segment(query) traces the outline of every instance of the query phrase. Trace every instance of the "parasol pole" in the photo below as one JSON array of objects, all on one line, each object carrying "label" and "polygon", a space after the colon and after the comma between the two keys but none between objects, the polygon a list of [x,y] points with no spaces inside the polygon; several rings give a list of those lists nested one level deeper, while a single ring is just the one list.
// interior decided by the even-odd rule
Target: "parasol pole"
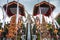
[{"label": "parasol pole", "polygon": [[[39,14],[40,22],[42,25],[42,17],[40,5],[39,3],[39,12],[38,10]],[[40,38],[40,40],[41,40],[41,30],[39,30]],[[39,0],[37,1],[40,2]]]},{"label": "parasol pole", "polygon": [[16,24],[18,24],[19,12],[19,2],[18,1],[20,0],[17,0],[17,9],[16,20]]},{"label": "parasol pole", "polygon": [[[0,6],[2,10],[3,14],[4,14],[4,11],[2,6]],[[3,26],[4,24],[3,22],[1,29],[5,27]],[[4,16],[5,15],[3,15],[3,16]]]},{"label": "parasol pole", "polygon": [[[19,15],[19,0],[17,0],[17,9],[16,20],[16,29],[17,27]],[[16,31],[16,40],[17,40],[17,29]]]},{"label": "parasol pole", "polygon": [[[2,28],[4,29],[6,17],[7,15],[6,16],[8,4],[8,0],[7,1],[6,10],[5,14],[2,6],[3,15],[3,19]],[[5,38],[2,39],[5,40]]]},{"label": "parasol pole", "polygon": [[6,13],[7,13],[8,1],[8,0],[7,1],[6,12],[5,14],[2,7],[3,15],[3,21],[2,28],[4,28],[6,16],[7,16]]},{"label": "parasol pole", "polygon": [[[42,14],[41,14],[41,10],[39,5],[39,12],[40,14],[39,15],[40,17],[39,18],[40,18],[40,22],[42,24]],[[41,32],[40,32],[40,39],[41,39]],[[40,30],[41,31],[41,30]]]}]

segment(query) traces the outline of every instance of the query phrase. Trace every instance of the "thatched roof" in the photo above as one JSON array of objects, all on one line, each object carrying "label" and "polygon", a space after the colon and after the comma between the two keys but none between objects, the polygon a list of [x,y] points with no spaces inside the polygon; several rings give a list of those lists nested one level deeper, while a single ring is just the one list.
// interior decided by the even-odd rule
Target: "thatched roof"
[{"label": "thatched roof", "polygon": [[[46,12],[47,13],[43,15],[48,16],[49,16],[54,9],[55,9],[55,6],[49,3],[50,2],[43,1],[42,2],[35,5],[33,10],[33,14],[34,16],[38,14],[39,14],[39,7],[48,7],[50,9]],[[52,10],[52,11],[51,11],[51,10]]]},{"label": "thatched roof", "polygon": [[[6,12],[9,17],[17,13],[17,2],[15,1],[11,1],[13,2],[9,2],[8,5],[6,4],[3,6],[5,11],[6,11],[6,5],[7,7],[7,12]],[[19,3],[19,11],[20,15],[25,16],[24,6],[23,5]]]}]

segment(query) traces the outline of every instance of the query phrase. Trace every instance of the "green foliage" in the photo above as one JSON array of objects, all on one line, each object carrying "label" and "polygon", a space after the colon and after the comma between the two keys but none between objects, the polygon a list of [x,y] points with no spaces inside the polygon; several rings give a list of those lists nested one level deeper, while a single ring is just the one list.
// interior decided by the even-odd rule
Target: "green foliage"
[{"label": "green foliage", "polygon": [[57,21],[59,25],[60,23],[60,18],[57,18]]},{"label": "green foliage", "polygon": [[37,36],[37,40],[40,40],[40,34],[38,32]]},{"label": "green foliage", "polygon": [[25,35],[26,29],[24,24],[22,24],[23,29],[22,27],[22,29]]},{"label": "green foliage", "polygon": [[2,23],[0,23],[0,28],[1,30]]},{"label": "green foliage", "polygon": [[47,24],[47,26],[46,26],[48,30],[52,28],[51,24]]},{"label": "green foliage", "polygon": [[37,33],[36,32],[36,25],[34,25],[33,28],[33,34]]},{"label": "green foliage", "polygon": [[52,24],[48,24],[50,28],[51,25]]},{"label": "green foliage", "polygon": [[5,23],[4,28],[8,28],[10,24],[6,24]]}]

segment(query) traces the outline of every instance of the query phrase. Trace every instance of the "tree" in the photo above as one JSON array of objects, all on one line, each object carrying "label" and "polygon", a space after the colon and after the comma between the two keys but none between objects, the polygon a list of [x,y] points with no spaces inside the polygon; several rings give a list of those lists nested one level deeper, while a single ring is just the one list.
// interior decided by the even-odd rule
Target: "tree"
[{"label": "tree", "polygon": [[57,21],[60,26],[60,18],[57,18]]},{"label": "tree", "polygon": [[0,23],[0,28],[1,30],[2,23]]}]

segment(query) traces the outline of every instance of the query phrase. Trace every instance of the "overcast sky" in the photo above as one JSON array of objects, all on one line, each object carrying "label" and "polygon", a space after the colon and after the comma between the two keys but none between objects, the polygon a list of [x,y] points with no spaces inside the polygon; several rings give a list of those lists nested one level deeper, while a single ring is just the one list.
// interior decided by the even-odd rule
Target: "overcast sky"
[{"label": "overcast sky", "polygon": [[[23,4],[25,9],[26,10],[27,10],[29,14],[32,14],[33,12],[34,5],[44,0],[19,0],[19,3]],[[60,11],[60,0],[45,0],[48,2],[48,1],[52,4],[55,5],[56,8],[55,9],[53,12],[53,17],[57,17],[56,16]],[[0,6],[4,6],[2,5],[7,4],[7,0],[0,0]],[[0,7],[0,17],[1,15],[0,19],[2,19],[3,12],[2,11]],[[12,0],[8,0],[8,2],[14,1]],[[8,16],[6,20],[9,19]],[[16,1],[17,0],[15,0],[15,1]]]}]

